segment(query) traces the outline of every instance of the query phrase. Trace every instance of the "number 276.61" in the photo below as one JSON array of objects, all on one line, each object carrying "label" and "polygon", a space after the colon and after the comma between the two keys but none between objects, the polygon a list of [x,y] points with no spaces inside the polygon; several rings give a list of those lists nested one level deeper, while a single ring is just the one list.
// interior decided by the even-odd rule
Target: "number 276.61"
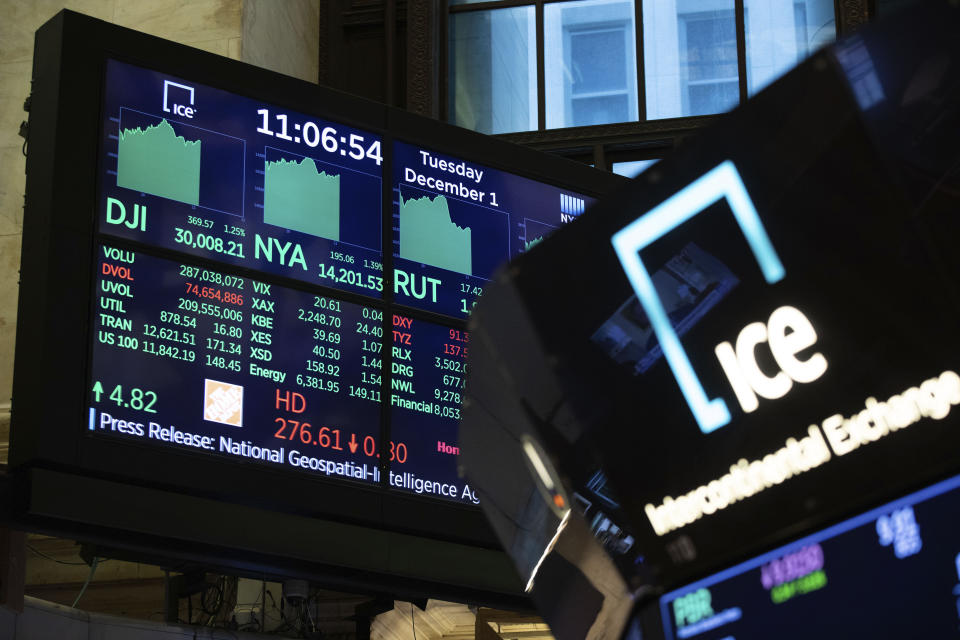
[{"label": "number 276.61", "polygon": [[[274,422],[280,426],[274,434],[275,438],[290,440],[298,439],[305,444],[311,444],[340,451],[344,449],[341,443],[341,430],[328,427],[320,427],[314,434],[314,429],[311,423],[277,417]],[[368,457],[379,456],[375,439],[371,436],[365,436],[361,442],[357,441],[355,434],[351,434],[348,444],[351,453],[355,453],[358,447],[362,445],[362,452]],[[407,460],[407,446],[403,443],[396,443],[390,442],[390,461],[396,461],[402,464]]]},{"label": "number 276.61", "polygon": [[340,430],[327,427],[320,427],[314,435],[312,424],[304,422],[277,417],[274,422],[279,425],[279,429],[275,432],[274,437],[282,439],[293,440],[298,438],[305,444],[315,444],[322,447],[342,450],[343,448],[340,444]]}]

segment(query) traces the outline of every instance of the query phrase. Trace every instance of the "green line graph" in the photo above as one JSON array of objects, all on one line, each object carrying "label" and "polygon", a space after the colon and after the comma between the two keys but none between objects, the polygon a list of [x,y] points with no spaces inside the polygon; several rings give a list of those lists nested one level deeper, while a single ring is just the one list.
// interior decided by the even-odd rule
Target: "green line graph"
[{"label": "green line graph", "polygon": [[283,159],[265,162],[264,207],[264,222],[270,224],[336,241],[340,240],[340,175],[319,171],[313,159],[305,157],[300,162]]},{"label": "green line graph", "polygon": [[432,199],[428,196],[415,199],[404,200],[401,193],[399,200],[399,254],[401,258],[467,274],[472,276],[472,230],[468,227],[462,228],[452,221],[447,201],[444,196],[439,195]]},{"label": "green line graph", "polygon": [[529,240],[525,241],[524,251],[529,251],[533,247],[543,241],[543,236],[539,236]]},{"label": "green line graph", "polygon": [[190,204],[195,206],[199,204],[201,147],[201,140],[192,141],[177,135],[170,123],[164,119],[157,124],[146,128],[122,129],[119,134],[117,178],[118,186]]}]

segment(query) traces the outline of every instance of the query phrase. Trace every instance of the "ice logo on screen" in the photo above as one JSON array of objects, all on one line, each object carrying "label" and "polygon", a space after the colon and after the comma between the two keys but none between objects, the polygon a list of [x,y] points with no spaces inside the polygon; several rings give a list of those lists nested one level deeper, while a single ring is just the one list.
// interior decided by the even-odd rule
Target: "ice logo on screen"
[{"label": "ice logo on screen", "polygon": [[[165,80],[163,90],[163,112],[171,113],[188,118],[192,118],[196,110],[194,107],[194,99],[195,91],[193,87],[168,80]],[[184,97],[190,96],[188,104],[183,104],[176,102],[178,94]],[[170,87],[174,88],[172,102],[170,96]]]},{"label": "ice logo on screen", "polygon": [[669,365],[701,431],[709,433],[728,424],[731,419],[730,409],[722,398],[709,399],[670,320],[647,269],[640,258],[640,251],[718,201],[725,198],[758,263],[767,283],[772,284],[784,279],[785,270],[769,238],[739,173],[732,161],[726,160],[613,235],[611,240],[623,268],[650,322]]},{"label": "ice logo on screen", "polygon": [[242,427],[243,400],[243,386],[209,379],[205,379],[204,402],[204,419],[210,421],[237,427]]}]

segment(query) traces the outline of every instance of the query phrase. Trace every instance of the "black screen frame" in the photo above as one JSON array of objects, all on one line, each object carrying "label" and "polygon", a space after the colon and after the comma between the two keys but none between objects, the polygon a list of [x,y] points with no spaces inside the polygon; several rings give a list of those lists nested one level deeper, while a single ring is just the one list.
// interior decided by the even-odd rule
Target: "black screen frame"
[{"label": "black screen frame", "polygon": [[[103,87],[107,59],[119,60],[353,126],[380,135],[383,147],[383,214],[388,221],[392,183],[391,151],[394,140],[404,140],[524,177],[599,197],[624,183],[620,177],[402,111],[64,10],[38,30],[35,46],[13,402],[10,467],[14,478],[13,507],[5,516],[29,528],[92,539],[172,557],[220,556],[226,565],[250,569],[226,536],[219,547],[195,532],[228,531],[228,525],[264,530],[254,564],[266,571],[289,573],[295,550],[287,549],[282,536],[269,540],[271,515],[332,524],[326,543],[342,546],[357,526],[382,532],[381,543],[396,544],[395,554],[410,554],[405,563],[422,585],[483,600],[524,602],[517,577],[502,573],[510,562],[492,563],[490,580],[466,574],[455,579],[418,569],[445,555],[463,556],[473,550],[477,557],[460,562],[465,570],[474,560],[503,554],[480,509],[378,487],[308,478],[297,472],[256,467],[206,456],[199,465],[194,454],[87,436],[81,424],[87,402],[92,329],[91,319],[97,241],[96,219]],[[188,262],[384,309],[384,323],[395,312],[465,330],[466,321],[392,304],[391,225],[384,225],[384,292],[380,301],[321,286],[303,285],[264,273],[188,256]],[[298,557],[296,567],[316,566],[318,575],[355,573],[359,566],[354,558]],[[104,508],[122,491],[113,511],[142,499],[167,504],[155,514],[134,513],[108,518]],[[191,531],[158,525],[189,502],[192,521]],[[367,577],[350,579],[375,587],[397,571],[387,566],[371,566]],[[200,505],[212,500],[228,505],[215,521]],[[59,493],[87,506],[86,517],[54,497]],[[151,247],[148,252],[157,256],[185,258],[174,252]],[[388,332],[384,331],[384,369],[390,370]],[[139,249],[145,246],[110,238],[111,244]],[[381,435],[386,435],[387,403],[381,411]],[[88,487],[88,492],[74,493],[71,481]],[[297,498],[308,491],[315,497],[311,504]],[[52,403],[50,389],[63,389]]]}]

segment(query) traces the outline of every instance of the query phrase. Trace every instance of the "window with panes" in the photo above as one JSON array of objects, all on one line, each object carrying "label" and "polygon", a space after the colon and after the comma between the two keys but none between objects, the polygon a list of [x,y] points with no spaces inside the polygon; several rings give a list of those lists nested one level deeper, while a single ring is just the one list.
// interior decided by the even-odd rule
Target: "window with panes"
[{"label": "window with panes", "polygon": [[489,134],[555,130],[716,114],[734,107],[836,37],[835,0],[564,0],[549,2],[451,0],[447,36],[447,119],[452,123]]}]

